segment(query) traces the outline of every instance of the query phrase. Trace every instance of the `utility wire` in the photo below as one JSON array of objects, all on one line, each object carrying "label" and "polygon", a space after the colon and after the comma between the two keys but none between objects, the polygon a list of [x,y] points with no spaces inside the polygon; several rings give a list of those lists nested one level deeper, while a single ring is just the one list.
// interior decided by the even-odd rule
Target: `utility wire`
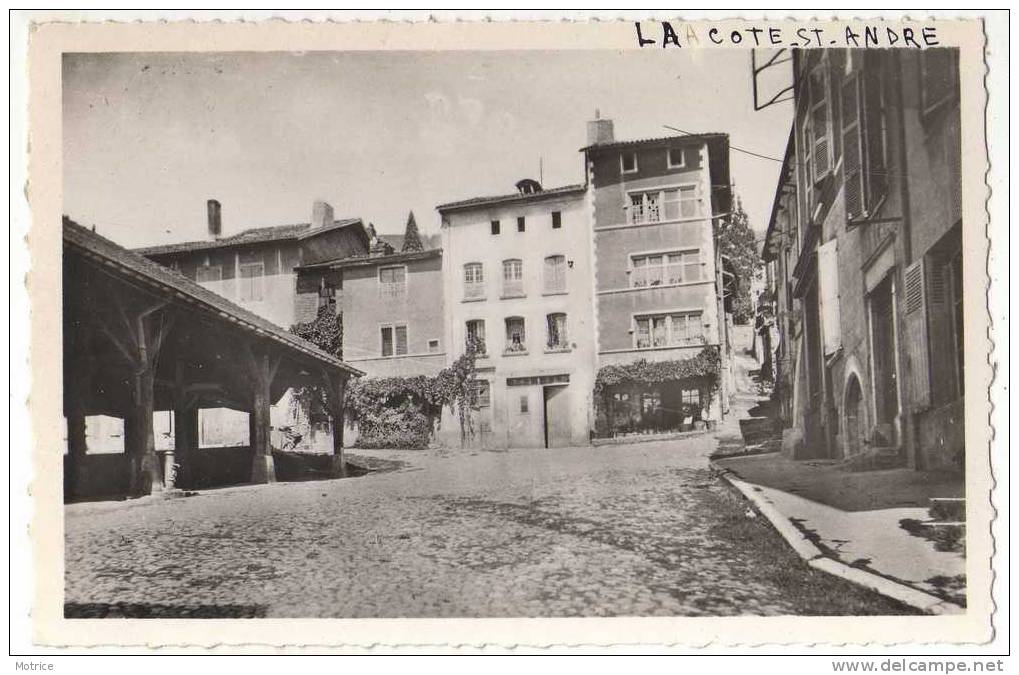
[{"label": "utility wire", "polygon": [[[787,161],[783,158],[775,157],[763,154],[730,144],[728,148],[758,158],[783,164]],[[868,173],[890,177],[905,178],[907,174],[902,172],[895,172],[875,170],[868,170]],[[690,132],[668,125],[661,125],[665,128],[685,135],[701,135]],[[790,159],[789,164],[792,166],[805,166],[806,163]]]}]

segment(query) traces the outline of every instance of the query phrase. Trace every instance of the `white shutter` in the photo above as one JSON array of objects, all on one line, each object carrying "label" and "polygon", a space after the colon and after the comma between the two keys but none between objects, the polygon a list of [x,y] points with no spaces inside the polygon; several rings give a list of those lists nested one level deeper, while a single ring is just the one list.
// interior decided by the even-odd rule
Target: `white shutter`
[{"label": "white shutter", "polygon": [[838,279],[839,275],[837,247],[837,240],[833,239],[818,248],[818,273],[819,297],[822,322],[822,336],[825,355],[830,355],[836,352],[841,346],[841,335]]},{"label": "white shutter", "polygon": [[909,380],[912,406],[915,411],[926,409],[930,405],[931,395],[928,336],[926,272],[923,257],[908,267],[905,272],[905,299],[906,351],[909,368]]},{"label": "white shutter", "polygon": [[866,216],[861,136],[860,131],[860,104],[859,77],[851,74],[843,81],[842,92],[842,124],[844,195],[848,228],[858,225],[858,221]]},{"label": "white shutter", "polygon": [[831,169],[831,161],[832,151],[830,137],[830,116],[829,93],[827,71],[827,62],[822,61],[811,74],[810,90],[811,102],[810,116],[813,135],[812,141],[814,181],[816,182],[827,176]]}]

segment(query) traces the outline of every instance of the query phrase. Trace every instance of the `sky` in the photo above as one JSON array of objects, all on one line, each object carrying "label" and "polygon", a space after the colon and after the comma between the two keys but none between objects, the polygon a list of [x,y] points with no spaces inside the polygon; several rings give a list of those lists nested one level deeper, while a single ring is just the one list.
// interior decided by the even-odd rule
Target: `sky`
[{"label": "sky", "polygon": [[[437,204],[476,196],[512,193],[519,178],[541,176],[545,188],[582,182],[586,123],[596,112],[614,121],[616,140],[673,135],[664,124],[694,133],[725,132],[735,146],[780,159],[791,124],[791,104],[783,103],[759,112],[753,111],[749,51],[725,50],[559,51],[172,53],[65,54],[63,66],[64,214],[128,247],[206,238],[206,199],[221,201],[225,236],[247,228],[310,221],[313,200],[324,199],[333,205],[337,218],[361,217],[382,233],[402,233],[411,209],[422,232],[438,232]],[[732,180],[755,229],[766,228],[781,163],[731,152]]]}]

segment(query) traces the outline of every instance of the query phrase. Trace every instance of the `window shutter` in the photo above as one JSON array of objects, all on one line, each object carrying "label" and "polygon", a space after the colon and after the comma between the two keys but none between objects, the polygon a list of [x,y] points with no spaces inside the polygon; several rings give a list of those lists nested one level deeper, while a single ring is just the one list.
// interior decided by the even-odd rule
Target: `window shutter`
[{"label": "window shutter", "polygon": [[841,346],[840,308],[839,301],[837,240],[833,239],[818,248],[818,273],[819,295],[821,309],[824,352],[826,356],[835,353]]},{"label": "window shutter", "polygon": [[878,54],[868,54],[867,68],[863,76],[863,92],[861,97],[860,116],[860,123],[863,130],[864,145],[866,192],[865,210],[871,212],[886,193],[887,183],[885,118],[886,114],[883,86],[883,73]]},{"label": "window shutter", "polygon": [[844,80],[842,88],[842,125],[844,191],[847,220],[847,227],[853,227],[859,223],[858,221],[866,216],[866,211],[862,163],[862,149],[860,127],[860,105],[859,76],[851,75]]},{"label": "window shutter", "polygon": [[938,355],[935,367],[930,369],[931,395],[931,404],[936,406],[939,402],[951,400],[955,391],[955,368],[951,361],[954,357],[954,327],[951,321],[949,280],[947,265],[941,256],[927,258],[928,263],[925,268],[925,280],[928,342],[930,355]]},{"label": "window shutter", "polygon": [[814,172],[813,180],[816,182],[827,176],[831,169],[831,145],[829,133],[829,99],[826,63],[822,62],[813,72],[811,79],[811,109],[810,113],[813,136],[812,144]]},{"label": "window shutter", "polygon": [[907,268],[905,274],[905,312],[907,356],[909,367],[909,382],[912,395],[912,404],[914,411],[923,410],[930,406],[931,394],[928,339],[927,304],[924,259],[919,259]]}]

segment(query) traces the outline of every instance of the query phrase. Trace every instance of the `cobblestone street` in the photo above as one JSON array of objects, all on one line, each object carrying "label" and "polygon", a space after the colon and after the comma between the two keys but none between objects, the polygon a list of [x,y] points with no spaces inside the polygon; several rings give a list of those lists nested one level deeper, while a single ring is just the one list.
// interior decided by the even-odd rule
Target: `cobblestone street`
[{"label": "cobblestone street", "polygon": [[66,509],[66,599],[68,616],[271,616],[296,617],[563,616],[903,613],[905,608],[805,566],[761,517],[748,517],[748,504],[710,473],[706,457],[718,443],[710,435],[685,441],[549,451],[467,452],[362,451],[362,457],[402,461],[400,470],[348,479],[212,490],[187,498],[72,505]]}]

